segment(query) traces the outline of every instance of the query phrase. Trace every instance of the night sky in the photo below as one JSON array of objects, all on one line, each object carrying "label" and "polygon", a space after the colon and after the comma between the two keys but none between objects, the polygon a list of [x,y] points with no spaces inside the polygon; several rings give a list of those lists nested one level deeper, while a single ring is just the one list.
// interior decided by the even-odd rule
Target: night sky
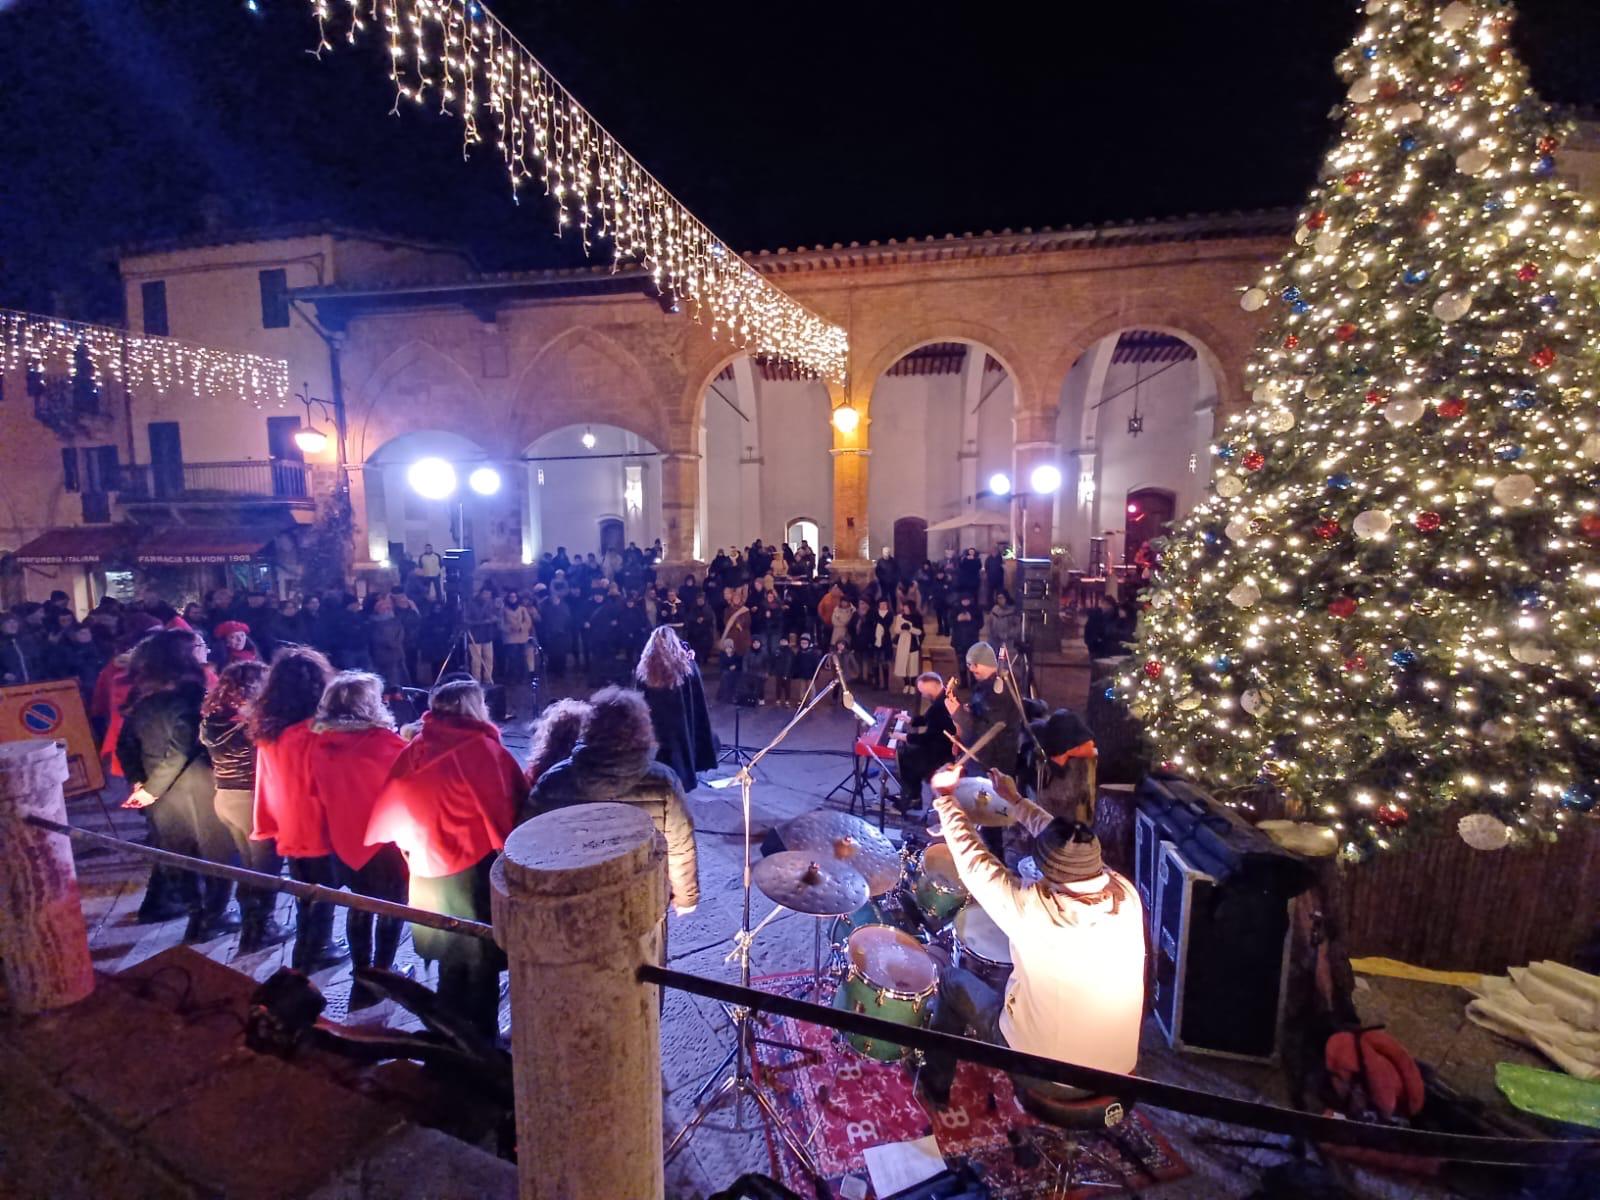
[{"label": "night sky", "polygon": [[[737,250],[1297,204],[1334,129],[1327,116],[1341,91],[1331,63],[1357,27],[1358,5],[1343,0],[1125,0],[1121,3],[998,4],[854,0],[780,4],[729,0],[499,0],[489,5],[620,140]],[[581,262],[534,202],[515,207],[492,146],[462,163],[459,123],[413,109],[394,119],[378,41],[316,61],[308,0],[197,0],[0,0],[0,305],[84,317],[117,316],[113,248],[199,230],[207,217],[230,228],[325,219],[467,245],[489,269]],[[1592,0],[1525,0],[1514,38],[1546,100],[1600,105],[1600,4]]]}]

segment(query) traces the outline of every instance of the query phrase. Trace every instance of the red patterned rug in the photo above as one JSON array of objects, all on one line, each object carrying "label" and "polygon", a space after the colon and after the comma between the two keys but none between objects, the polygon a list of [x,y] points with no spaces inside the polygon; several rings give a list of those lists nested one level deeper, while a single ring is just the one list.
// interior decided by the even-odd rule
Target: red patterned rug
[{"label": "red patterned rug", "polygon": [[[822,1171],[835,1185],[848,1173],[867,1179],[864,1149],[933,1135],[947,1163],[963,1157],[976,1166],[997,1200],[1068,1197],[1075,1200],[1107,1195],[1106,1185],[1132,1190],[1188,1176],[1190,1170],[1142,1111],[1134,1111],[1115,1129],[1071,1134],[1043,1123],[1021,1110],[1007,1075],[964,1062],[959,1065],[948,1108],[933,1115],[915,1098],[912,1066],[882,1063],[859,1054],[829,1028],[773,1017],[762,1036],[802,1046],[803,1053],[765,1046],[760,1050],[761,1076]],[[783,1182],[799,1194],[811,1194],[810,1180],[786,1151],[777,1156]],[[767,991],[787,991],[810,974],[771,976],[754,982]],[[1075,1159],[1072,1189],[1064,1191],[1059,1165]]]}]

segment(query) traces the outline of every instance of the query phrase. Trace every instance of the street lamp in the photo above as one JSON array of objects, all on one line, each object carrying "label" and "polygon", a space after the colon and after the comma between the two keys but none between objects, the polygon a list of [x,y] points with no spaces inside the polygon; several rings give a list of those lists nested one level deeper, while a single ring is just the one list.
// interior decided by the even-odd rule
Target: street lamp
[{"label": "street lamp", "polygon": [[835,429],[847,436],[855,432],[860,422],[860,412],[850,404],[844,404],[832,409],[831,421]]},{"label": "street lamp", "polygon": [[586,428],[580,439],[585,449],[593,450],[597,444],[597,440],[590,427]]},{"label": "street lamp", "polygon": [[306,409],[304,423],[293,435],[293,441],[302,452],[309,454],[320,454],[326,447],[330,439],[328,434],[314,425],[312,410],[313,406],[318,406],[337,422],[337,414],[333,404],[310,395],[308,383],[302,382],[302,392],[294,396]]}]

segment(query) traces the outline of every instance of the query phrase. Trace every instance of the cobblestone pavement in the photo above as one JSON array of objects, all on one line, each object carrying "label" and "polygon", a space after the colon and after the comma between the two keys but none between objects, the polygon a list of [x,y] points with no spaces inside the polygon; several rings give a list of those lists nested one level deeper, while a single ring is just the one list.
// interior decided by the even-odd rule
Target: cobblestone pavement
[{"label": "cobblestone pavement", "polygon": [[[739,965],[729,957],[742,906],[742,814],[737,787],[719,791],[703,785],[689,797],[697,827],[703,900],[694,914],[670,917],[669,954],[672,967],[735,982]],[[836,705],[815,712],[783,745],[788,753],[770,756],[757,769],[752,801],[752,834],[756,846],[768,829],[825,803],[829,791],[849,776],[853,722]],[[98,969],[117,972],[181,941],[183,921],[143,927],[133,922],[147,872],[122,855],[79,848],[79,867],[94,958]],[[664,1094],[668,1137],[692,1114],[695,1094],[718,1068],[731,1044],[731,1023],[719,1004],[680,993],[665,997],[662,1034]],[[1189,1179],[1148,1189],[1150,1196],[1248,1196],[1260,1180],[1258,1167],[1283,1160],[1282,1152],[1205,1144],[1213,1136],[1253,1138],[1253,1133],[1157,1113],[1154,1118],[1195,1172]],[[706,1122],[668,1169],[668,1195],[697,1199],[727,1185],[743,1171],[771,1169],[767,1141],[759,1128],[736,1129],[726,1107]],[[1177,1056],[1167,1051],[1155,1026],[1147,1023],[1139,1073],[1232,1094],[1283,1101],[1281,1073],[1272,1068]],[[784,911],[762,926],[751,953],[753,976],[809,969],[812,959],[812,921]],[[328,1017],[364,1025],[415,1026],[407,1014],[386,1002],[347,1018],[348,965],[318,972],[316,979],[329,1000]],[[135,840],[143,836],[143,818],[115,807],[121,795],[110,791],[72,803],[73,822]],[[200,946],[207,955],[261,980],[287,961],[288,945],[241,959],[235,934]],[[789,708],[769,706],[740,712],[739,741],[752,750],[765,743],[794,712]],[[1460,1001],[1452,996],[1429,1023],[1419,1014],[1439,997],[1398,1000],[1388,991],[1389,999],[1448,1042],[1452,1027],[1460,1041]],[[1368,1179],[1363,1193],[1418,1196],[1447,1194],[1409,1184],[1393,1190]],[[529,726],[524,719],[506,725],[506,743],[521,754],[526,749]],[[432,983],[406,936],[397,965]],[[724,743],[734,740],[733,711],[718,704],[712,713]],[[775,906],[756,891],[751,904],[752,926],[771,915]],[[1088,671],[1076,670],[1067,690],[1082,693]],[[863,704],[899,702],[902,698],[862,694]],[[281,897],[281,916],[291,919],[292,903]],[[1491,1063],[1496,1047],[1475,1049]],[[708,778],[727,777],[726,766]],[[843,792],[830,803],[843,806]]]}]

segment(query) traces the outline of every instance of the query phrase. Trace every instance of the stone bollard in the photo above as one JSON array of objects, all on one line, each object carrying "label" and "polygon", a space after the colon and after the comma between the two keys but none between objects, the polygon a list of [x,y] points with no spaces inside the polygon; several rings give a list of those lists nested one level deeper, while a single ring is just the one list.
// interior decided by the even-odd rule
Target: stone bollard
[{"label": "stone bollard", "polygon": [[668,899],[664,841],[647,815],[630,805],[607,803],[559,809],[538,816],[513,831],[492,874],[492,898],[495,933],[509,960],[520,1200],[660,1200],[664,1193],[658,989],[638,983],[633,974],[640,963],[657,961],[661,925]]},{"label": "stone bollard", "polygon": [[87,997],[95,987],[71,844],[66,837],[24,824],[22,819],[33,814],[66,825],[67,815],[62,785],[68,777],[66,753],[61,744],[43,740],[0,743],[0,969],[13,1015],[29,1015],[63,1007]]}]

